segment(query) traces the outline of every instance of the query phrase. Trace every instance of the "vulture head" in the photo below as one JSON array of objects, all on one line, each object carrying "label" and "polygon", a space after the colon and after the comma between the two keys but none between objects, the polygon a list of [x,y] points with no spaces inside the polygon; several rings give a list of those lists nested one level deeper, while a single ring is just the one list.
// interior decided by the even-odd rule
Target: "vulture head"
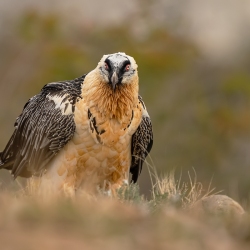
[{"label": "vulture head", "polygon": [[119,53],[110,54],[108,55],[104,55],[98,65],[99,71],[101,76],[106,83],[108,83],[114,92],[117,87],[132,83],[136,80],[138,83],[138,76],[137,67],[138,67],[134,59],[134,58],[129,56],[124,53],[119,52]]}]

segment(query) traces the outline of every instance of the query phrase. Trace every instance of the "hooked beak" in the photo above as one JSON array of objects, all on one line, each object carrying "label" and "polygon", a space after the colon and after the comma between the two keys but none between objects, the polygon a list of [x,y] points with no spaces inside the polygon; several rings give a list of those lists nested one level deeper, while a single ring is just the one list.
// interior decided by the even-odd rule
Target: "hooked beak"
[{"label": "hooked beak", "polygon": [[111,79],[112,89],[115,90],[116,86],[119,81],[119,78],[116,71],[115,69],[111,77]]}]

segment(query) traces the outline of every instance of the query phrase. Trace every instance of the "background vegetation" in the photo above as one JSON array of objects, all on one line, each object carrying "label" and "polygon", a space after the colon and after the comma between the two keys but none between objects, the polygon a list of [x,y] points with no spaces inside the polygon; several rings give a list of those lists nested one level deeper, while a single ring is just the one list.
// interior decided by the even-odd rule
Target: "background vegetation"
[{"label": "background vegetation", "polygon": [[[155,139],[151,157],[159,172],[166,173],[175,168],[177,177],[182,173],[184,181],[188,178],[188,172],[194,168],[198,177],[206,187],[212,178],[214,186],[237,199],[248,199],[250,184],[250,116],[249,112],[250,98],[250,47],[248,30],[250,22],[248,13],[249,5],[248,1],[238,5],[237,1],[211,1],[207,3],[200,1],[160,1],[126,1],[126,3],[118,3],[110,0],[102,3],[84,1],[80,3],[74,0],[70,3],[63,2],[59,5],[52,1],[33,2],[26,0],[20,4],[16,0],[6,1],[0,0],[0,17],[0,121],[1,125],[0,136],[0,148],[3,149],[11,135],[15,119],[20,113],[25,102],[32,96],[39,92],[43,85],[49,82],[74,78],[92,70],[104,54],[123,51],[135,58],[139,66],[140,92],[146,103],[153,122]],[[145,169],[140,182],[142,192],[149,195],[149,178]],[[9,174],[1,171],[1,179],[4,185],[9,183]]]}]

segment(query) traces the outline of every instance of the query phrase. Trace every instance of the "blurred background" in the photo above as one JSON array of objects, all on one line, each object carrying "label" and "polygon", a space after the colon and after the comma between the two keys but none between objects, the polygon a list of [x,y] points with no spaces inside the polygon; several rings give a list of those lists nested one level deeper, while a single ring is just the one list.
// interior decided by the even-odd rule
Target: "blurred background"
[{"label": "blurred background", "polygon": [[[149,163],[155,165],[159,173],[165,174],[174,169],[178,180],[182,172],[182,180],[186,180],[195,173],[206,189],[210,185],[237,200],[248,200],[250,185],[250,9],[250,1],[224,0],[201,1],[197,0],[137,0],[117,1],[113,0],[99,1],[76,0],[66,1],[45,0],[41,1],[23,0],[0,0],[0,152],[4,148],[13,131],[13,124],[28,99],[39,92],[43,85],[50,82],[75,78],[90,71],[96,66],[102,55],[121,51],[134,57],[139,66],[140,92],[146,104],[153,123],[154,131],[154,145],[151,153],[152,161],[148,159]],[[141,192],[148,194],[151,188],[146,164],[140,181]],[[14,185],[7,171],[0,171],[0,182],[7,187]]]}]

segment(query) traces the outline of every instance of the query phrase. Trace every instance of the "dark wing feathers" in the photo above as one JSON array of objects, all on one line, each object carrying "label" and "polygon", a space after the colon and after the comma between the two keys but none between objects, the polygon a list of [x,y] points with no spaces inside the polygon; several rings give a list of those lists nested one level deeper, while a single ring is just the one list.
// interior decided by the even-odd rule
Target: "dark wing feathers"
[{"label": "dark wing feathers", "polygon": [[[17,176],[28,177],[35,175],[40,175],[46,168],[46,166],[51,160],[66,144],[73,136],[75,130],[74,115],[74,106],[78,99],[81,98],[81,86],[86,75],[71,81],[56,82],[45,85],[39,94],[33,97],[26,103],[20,116],[16,119],[14,132],[3,152],[0,153],[0,168],[10,169],[15,179]],[[64,112],[67,109],[71,108],[73,110],[69,114],[65,115],[59,106],[66,101]],[[53,97],[61,97],[58,108],[53,98]]]},{"label": "dark wing feathers", "polygon": [[141,96],[139,96],[139,99],[142,104],[145,111],[140,124],[137,129],[135,133],[133,134],[132,139],[131,149],[132,159],[130,170],[130,172],[132,176],[131,182],[136,183],[141,172],[143,163],[145,160],[152,147],[153,143],[153,133],[152,124],[147,112],[146,113],[146,108],[144,103],[142,100]]}]

